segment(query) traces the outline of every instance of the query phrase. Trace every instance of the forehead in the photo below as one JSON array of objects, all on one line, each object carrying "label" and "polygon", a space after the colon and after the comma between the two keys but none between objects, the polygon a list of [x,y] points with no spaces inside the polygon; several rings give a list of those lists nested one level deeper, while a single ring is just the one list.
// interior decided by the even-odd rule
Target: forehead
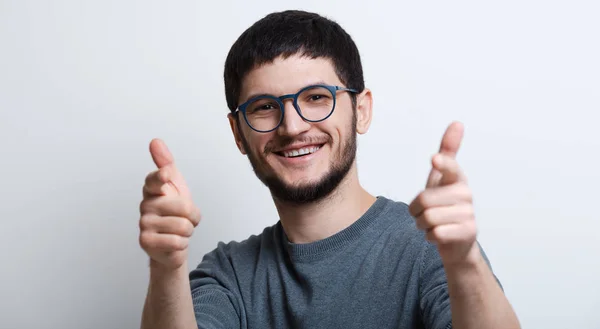
[{"label": "forehead", "polygon": [[260,94],[272,94],[277,96],[296,92],[307,85],[318,83],[323,83],[337,85],[341,84],[330,59],[322,58],[312,58],[295,55],[284,59],[281,57],[276,58],[273,62],[262,65],[250,71],[242,81],[242,86],[240,96],[240,101],[243,102],[253,95]]}]

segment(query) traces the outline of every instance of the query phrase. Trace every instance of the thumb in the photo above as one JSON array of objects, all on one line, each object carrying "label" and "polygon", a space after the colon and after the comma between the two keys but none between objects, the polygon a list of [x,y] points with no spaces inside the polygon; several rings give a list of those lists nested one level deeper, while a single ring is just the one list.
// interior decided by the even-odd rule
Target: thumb
[{"label": "thumb", "polygon": [[435,168],[432,167],[432,168],[429,174],[426,184],[426,188],[429,188],[439,186],[442,179],[443,175],[440,171]]},{"label": "thumb", "polygon": [[464,126],[461,122],[455,121],[450,124],[442,137],[442,141],[440,147],[439,153],[448,155],[452,157],[456,157],[460,147],[464,134]]},{"label": "thumb", "polygon": [[159,170],[168,166],[171,166],[170,170],[171,174],[169,185],[173,187],[175,191],[181,195],[188,196],[191,194],[184,179],[179,171],[175,166],[174,159],[171,153],[166,145],[161,139],[156,138],[151,141],[150,146],[150,151],[152,158]]},{"label": "thumb", "polygon": [[174,163],[173,157],[165,143],[161,140],[155,137],[150,143],[149,149],[153,160],[156,165],[159,169]]},{"label": "thumb", "polygon": [[[443,136],[438,154],[443,154],[455,158],[459,150],[464,134],[464,125],[460,122],[454,120],[447,128]],[[433,166],[427,179],[426,188],[439,186],[442,180],[443,174]]]}]

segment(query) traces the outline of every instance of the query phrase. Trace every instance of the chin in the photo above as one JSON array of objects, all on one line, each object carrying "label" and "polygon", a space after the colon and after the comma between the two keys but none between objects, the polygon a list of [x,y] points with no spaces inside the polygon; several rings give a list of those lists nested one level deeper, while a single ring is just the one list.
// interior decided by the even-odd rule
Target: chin
[{"label": "chin", "polygon": [[276,175],[280,181],[282,181],[286,185],[292,188],[297,188],[308,187],[320,184],[331,172],[331,168],[315,168],[315,166],[313,166],[303,169],[294,169],[290,170],[284,169],[287,173]]},{"label": "chin", "polygon": [[258,178],[269,188],[273,197],[279,201],[297,204],[306,204],[316,202],[330,195],[346,177],[352,167],[355,152],[353,147],[346,148],[339,159],[333,158],[327,147],[321,147],[320,150],[305,158],[289,159],[273,154],[261,158],[249,156],[250,161]]},{"label": "chin", "polygon": [[284,184],[287,188],[294,189],[304,189],[313,187],[318,185],[322,180],[320,176],[319,179],[314,179],[305,178],[293,180],[283,180]]}]

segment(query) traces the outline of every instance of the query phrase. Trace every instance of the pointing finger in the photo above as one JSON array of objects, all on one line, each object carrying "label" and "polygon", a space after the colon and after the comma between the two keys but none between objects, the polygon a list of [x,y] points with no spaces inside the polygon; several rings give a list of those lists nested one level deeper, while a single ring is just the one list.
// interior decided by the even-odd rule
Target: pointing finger
[{"label": "pointing finger", "polygon": [[200,220],[201,216],[199,208],[195,206],[191,200],[188,200],[177,197],[164,196],[162,197],[151,198],[143,200],[140,204],[140,212],[142,215],[147,214],[155,214],[159,216],[165,216],[184,217],[191,221],[194,226],[197,226]]},{"label": "pointing finger", "polygon": [[171,182],[172,170],[169,170],[173,167],[164,167],[160,169],[152,172],[146,177],[144,186],[143,187],[143,196],[145,197],[165,195],[172,195],[178,191]]},{"label": "pointing finger", "polygon": [[466,179],[462,172],[461,168],[456,159],[447,155],[441,154],[436,154],[432,159],[432,167],[440,173],[439,180],[439,185],[446,185],[455,183],[459,181],[466,181]]},{"label": "pointing finger", "polygon": [[420,216],[427,209],[435,207],[451,206],[452,205],[464,203],[472,203],[472,193],[470,188],[465,184],[460,183],[456,184],[448,185],[427,189],[418,194],[410,204],[409,207],[409,211],[412,216],[416,218]]},{"label": "pointing finger", "polygon": [[436,226],[448,224],[460,221],[466,219],[474,219],[473,209],[472,205],[465,203],[457,204],[450,206],[435,207],[426,209],[420,216],[416,217],[416,226],[420,229],[425,230]]}]

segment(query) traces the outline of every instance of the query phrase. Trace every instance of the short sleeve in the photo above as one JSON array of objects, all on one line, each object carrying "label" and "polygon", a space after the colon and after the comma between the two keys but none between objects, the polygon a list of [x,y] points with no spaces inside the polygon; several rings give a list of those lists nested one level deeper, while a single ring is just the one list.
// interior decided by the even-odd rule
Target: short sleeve
[{"label": "short sleeve", "polygon": [[[421,262],[419,294],[420,298],[420,307],[423,320],[426,329],[447,329],[452,328],[450,301],[447,279],[441,259],[436,246],[427,241],[422,254]],[[491,264],[481,245],[477,242],[481,254],[491,270]],[[494,275],[501,289],[503,288],[495,273]]]},{"label": "short sleeve", "polygon": [[447,280],[442,262],[438,252],[436,246],[426,241],[421,257],[420,277],[419,286],[419,302],[421,314],[425,329],[447,329],[452,328],[450,301]]},{"label": "short sleeve", "polygon": [[240,296],[235,280],[235,274],[226,254],[224,245],[220,243],[218,248],[207,254],[203,258],[200,264],[189,274],[193,306],[197,324],[199,329],[243,328],[244,326],[242,319],[245,319]]}]

